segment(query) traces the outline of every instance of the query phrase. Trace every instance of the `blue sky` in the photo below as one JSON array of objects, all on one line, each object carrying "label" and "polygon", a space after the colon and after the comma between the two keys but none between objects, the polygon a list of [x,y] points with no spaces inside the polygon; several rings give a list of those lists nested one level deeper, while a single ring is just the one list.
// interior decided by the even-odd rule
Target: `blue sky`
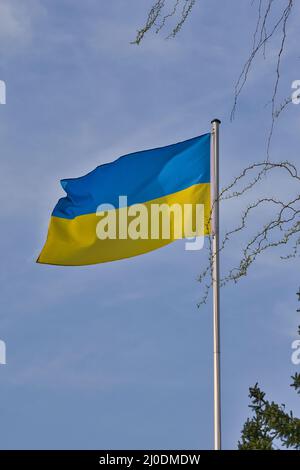
[{"label": "blue sky", "polygon": [[[213,446],[212,384],[212,299],[200,311],[196,306],[203,290],[196,280],[207,258],[207,252],[185,252],[183,241],[135,259],[77,269],[37,265],[35,259],[44,242],[51,210],[63,193],[58,180],[84,174],[100,164],[132,151],[165,145],[208,132],[212,117],[222,118],[221,139],[221,185],[226,185],[246,164],[264,160],[266,139],[270,123],[270,107],[266,105],[272,91],[276,54],[275,45],[267,49],[267,60],[258,60],[239,103],[235,122],[229,121],[234,85],[250,47],[256,12],[249,1],[231,0],[231,8],[221,6],[219,1],[199,2],[181,33],[174,40],[164,41],[164,35],[149,34],[139,48],[130,44],[152,1],[42,0],[0,0],[0,78],[7,84],[7,104],[0,107],[1,173],[1,297],[0,338],[7,343],[7,365],[0,367],[0,446],[4,449],[186,449],[209,449]],[[224,448],[235,448],[244,421],[248,414],[248,387],[258,381],[271,399],[297,410],[299,399],[290,387],[290,377],[297,369],[290,358],[298,324],[296,291],[299,284],[299,262],[281,262],[277,250],[260,257],[245,280],[222,290],[222,391]],[[291,106],[277,126],[271,149],[273,160],[289,160],[296,163],[299,156],[300,106]],[[288,51],[285,56],[280,92],[283,99],[290,94],[292,81],[300,78],[297,37],[298,4],[289,24]],[[273,179],[267,178],[251,197],[272,192],[283,197],[290,195],[291,185],[278,173]],[[226,203],[221,211],[221,226],[224,231],[238,220],[244,203]],[[222,256],[222,272],[239,259],[239,249],[245,239],[241,237]],[[249,226],[254,233],[269,214],[263,211]]]}]

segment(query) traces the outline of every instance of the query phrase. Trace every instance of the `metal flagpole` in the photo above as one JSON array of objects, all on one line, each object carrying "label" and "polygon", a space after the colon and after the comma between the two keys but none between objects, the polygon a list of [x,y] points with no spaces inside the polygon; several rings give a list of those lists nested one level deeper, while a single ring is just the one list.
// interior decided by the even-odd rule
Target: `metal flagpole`
[{"label": "metal flagpole", "polygon": [[220,119],[215,119],[211,122],[212,126],[211,136],[212,134],[211,145],[211,201],[212,205],[211,222],[212,246],[212,276],[213,298],[213,333],[214,361],[214,450],[221,450],[221,407],[220,384],[220,294],[219,271],[219,183],[219,127],[221,123]]}]

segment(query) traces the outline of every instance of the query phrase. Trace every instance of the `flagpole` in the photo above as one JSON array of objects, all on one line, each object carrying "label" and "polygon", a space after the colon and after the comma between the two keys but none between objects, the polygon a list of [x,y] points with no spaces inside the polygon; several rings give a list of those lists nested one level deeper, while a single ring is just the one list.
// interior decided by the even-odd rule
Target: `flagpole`
[{"label": "flagpole", "polygon": [[211,148],[211,200],[212,206],[211,223],[212,245],[212,277],[213,299],[213,344],[214,384],[214,450],[221,450],[221,407],[220,384],[220,290],[219,267],[219,127],[221,123],[220,119],[215,119],[211,122],[212,126],[211,135],[212,135]]}]

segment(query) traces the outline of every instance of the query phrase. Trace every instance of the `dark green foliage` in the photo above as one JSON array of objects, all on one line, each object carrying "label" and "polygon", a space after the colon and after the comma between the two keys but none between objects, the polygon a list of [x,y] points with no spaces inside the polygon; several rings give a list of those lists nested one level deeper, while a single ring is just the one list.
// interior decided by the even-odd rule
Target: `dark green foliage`
[{"label": "dark green foliage", "polygon": [[291,384],[292,388],[293,386],[299,395],[300,393],[300,375],[299,373],[295,373],[295,374],[293,377],[292,375],[293,383]]},{"label": "dark green foliage", "polygon": [[[285,410],[285,405],[279,405],[266,399],[265,394],[256,383],[254,387],[249,389],[249,396],[251,403],[249,406],[253,413],[253,417],[248,419],[244,425],[242,431],[241,439],[238,443],[238,450],[271,450],[281,448],[300,450],[300,419],[294,416],[292,412],[287,413]],[[293,381],[291,385],[299,395],[300,393],[300,374],[296,372],[292,379]]]},{"label": "dark green foliage", "polygon": [[[250,408],[252,409],[254,415],[251,419],[248,418],[243,428],[241,439],[238,444],[239,450],[249,450],[260,449],[269,450],[276,449],[280,446],[287,448],[291,448],[300,450],[300,419],[294,417],[292,412],[289,413],[285,412],[285,406],[270,402],[265,397],[265,393],[259,387],[257,383],[250,391],[249,396],[251,400]],[[299,373],[298,375],[298,383],[299,381]]]}]

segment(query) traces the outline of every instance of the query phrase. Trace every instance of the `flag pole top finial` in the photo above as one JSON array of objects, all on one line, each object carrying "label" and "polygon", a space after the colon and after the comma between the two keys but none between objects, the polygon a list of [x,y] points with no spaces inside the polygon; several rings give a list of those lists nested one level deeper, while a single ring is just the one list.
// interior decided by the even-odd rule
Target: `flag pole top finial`
[{"label": "flag pole top finial", "polygon": [[221,124],[221,121],[217,118],[216,118],[212,120],[211,123],[212,124],[215,122],[219,124]]}]

